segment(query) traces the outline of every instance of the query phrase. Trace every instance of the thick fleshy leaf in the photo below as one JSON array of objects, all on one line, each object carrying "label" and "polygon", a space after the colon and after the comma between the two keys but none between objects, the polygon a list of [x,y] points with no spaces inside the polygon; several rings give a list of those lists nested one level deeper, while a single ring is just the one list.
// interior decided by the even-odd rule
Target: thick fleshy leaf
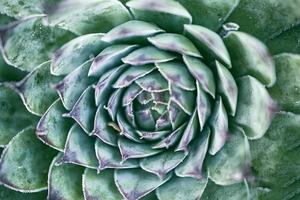
[{"label": "thick fleshy leaf", "polygon": [[251,158],[250,155],[250,149],[247,137],[246,137],[242,128],[238,127],[233,127],[230,131],[230,135],[228,139],[222,149],[215,155],[213,157],[209,157],[208,163],[207,165],[209,178],[217,184],[220,185],[230,185],[236,183],[242,182],[249,174]]},{"label": "thick fleshy leaf", "polygon": [[211,129],[211,143],[209,148],[209,152],[211,155],[215,155],[224,145],[228,137],[228,118],[227,113],[223,104],[222,98],[219,97],[217,100],[209,122]]},{"label": "thick fleshy leaf", "polygon": [[20,94],[23,101],[27,109],[34,114],[38,115],[42,115],[48,108],[57,98],[58,96],[56,92],[52,87],[62,78],[56,77],[50,74],[50,62],[45,62],[39,66],[33,71],[30,73],[23,79],[15,84],[15,87]]},{"label": "thick fleshy leaf", "polygon": [[122,160],[124,161],[131,158],[142,158],[154,155],[162,151],[160,150],[152,149],[150,145],[148,144],[142,144],[131,141],[125,138],[121,137],[118,142],[118,145],[120,152],[122,156]]},{"label": "thick fleshy leaf", "polygon": [[64,164],[60,163],[61,158],[63,154],[58,154],[53,161],[51,165],[49,170],[48,185],[48,198],[46,199],[62,199],[66,200],[83,199],[82,186],[82,180],[83,168],[80,167],[75,165],[68,164]]},{"label": "thick fleshy leaf", "polygon": [[202,54],[203,54],[206,59],[209,58],[214,60],[215,59],[219,61],[225,65],[230,68],[231,67],[231,63],[228,51],[227,50],[221,37],[216,33],[204,27],[196,25],[185,25],[184,27],[185,33],[189,39],[191,39],[197,47],[201,53]]},{"label": "thick fleshy leaf", "polygon": [[189,90],[191,91],[196,89],[195,84],[194,78],[192,76],[189,72],[184,64],[176,62],[167,62],[163,63],[156,63],[156,66],[164,77],[171,83],[178,86],[185,90]]},{"label": "thick fleshy leaf", "polygon": [[37,126],[36,131],[38,138],[51,147],[56,149],[60,151],[63,151],[69,130],[72,124],[72,122],[70,119],[62,117],[62,116],[66,111],[60,101],[60,99],[57,99],[48,109],[41,118]]},{"label": "thick fleshy leaf", "polygon": [[171,101],[170,102],[168,106],[168,112],[169,120],[171,123],[173,130],[176,129],[186,121],[188,117],[191,117],[185,113],[175,102]]},{"label": "thick fleshy leaf", "polygon": [[186,127],[186,124],[184,124],[182,125],[171,133],[165,138],[163,139],[159,142],[152,146],[154,147],[151,148],[155,149],[166,148],[167,150],[170,146],[171,147],[177,143],[175,142],[178,142],[182,135]]},{"label": "thick fleshy leaf", "polygon": [[261,83],[254,78],[250,76],[245,76],[241,78],[237,81],[239,91],[238,92],[238,101],[237,110],[234,120],[240,125],[244,128],[246,134],[249,139],[256,139],[260,138],[264,135],[268,128],[270,124],[273,117],[274,113],[277,109],[275,102],[271,98],[266,89]]},{"label": "thick fleshy leaf", "polygon": [[127,56],[122,59],[123,62],[132,65],[142,65],[154,63],[165,62],[170,61],[176,58],[176,55],[170,53],[156,48],[157,47],[149,46],[145,46],[147,47],[143,47],[134,51]]},{"label": "thick fleshy leaf", "polygon": [[109,123],[111,120],[106,110],[105,110],[103,105],[99,105],[96,112],[94,124],[94,128],[92,132],[92,135],[94,135],[101,139],[104,143],[114,146],[117,146],[117,137],[119,133],[109,125]]},{"label": "thick fleshy leaf", "polygon": [[169,129],[173,126],[172,125],[169,119],[170,119],[169,114],[165,107],[167,107],[165,106],[167,105],[161,104],[156,104],[159,105],[163,105],[164,107],[160,107],[156,106],[157,107],[152,107],[152,109],[164,109],[164,111],[162,112],[160,117],[156,120],[156,124],[155,126],[156,130],[160,131]]},{"label": "thick fleshy leaf", "polygon": [[90,134],[93,129],[94,124],[93,123],[95,115],[96,109],[94,95],[94,89],[90,86],[84,91],[70,112],[71,113],[66,114],[65,117],[72,117],[81,127],[87,134]]},{"label": "thick fleshy leaf", "polygon": [[274,84],[276,80],[275,67],[271,56],[264,44],[252,36],[242,32],[235,31],[229,33],[225,38],[225,43],[229,51],[232,62],[233,69],[233,74],[236,76],[250,75],[256,78],[265,85],[270,86]]},{"label": "thick fleshy leaf", "polygon": [[178,177],[174,176],[166,183],[157,189],[156,193],[159,200],[167,200],[165,199],[180,200],[187,199],[192,200],[201,199],[201,197],[207,184],[208,180],[206,177],[201,180],[196,179],[192,178],[186,178]]},{"label": "thick fleshy leaf", "polygon": [[199,84],[200,88],[201,88],[206,92],[210,94],[213,98],[215,97],[216,87],[214,79],[214,75],[212,71],[199,59],[193,57],[187,56],[184,55],[183,58],[184,62],[187,67],[189,71],[197,81]]},{"label": "thick fleshy leaf", "polygon": [[216,184],[212,181],[209,181],[204,192],[202,196],[204,200],[205,199],[211,199],[226,200],[230,199],[231,200],[241,200],[252,199],[250,193],[249,195],[249,190],[247,185],[244,183],[239,183],[226,186]]},{"label": "thick fleshy leaf", "polygon": [[115,88],[123,88],[128,86],[136,80],[152,72],[155,68],[155,66],[150,64],[151,65],[144,65],[132,66],[128,68],[125,72],[120,75],[113,86]]},{"label": "thick fleshy leaf", "polygon": [[1,157],[0,164],[0,182],[6,186],[14,190],[25,192],[37,192],[43,190],[47,187],[47,174],[51,161],[55,155],[55,151],[51,149],[38,140],[36,136],[33,128],[27,128],[22,131],[15,136],[6,147],[3,152]]},{"label": "thick fleshy leaf", "polygon": [[122,3],[118,1],[92,0],[63,0],[50,7],[46,10],[47,14],[47,21],[53,26],[57,26],[75,33],[79,35],[83,34],[99,32],[107,32],[112,28],[127,21],[131,19],[130,13],[128,11]]},{"label": "thick fleshy leaf", "polygon": [[160,92],[167,91],[168,89],[168,83],[162,76],[159,72],[155,71],[155,72],[148,74],[148,75],[138,79],[134,82],[137,83],[144,91],[151,92]]},{"label": "thick fleshy leaf", "polygon": [[175,172],[177,176],[182,177],[188,177],[195,178],[200,180],[200,179],[204,178],[203,166],[204,160],[205,159],[209,144],[210,132],[210,130],[211,129],[207,128],[203,130],[203,132],[197,136],[191,144],[190,148],[189,149],[189,153],[186,159],[176,168]]},{"label": "thick fleshy leaf", "polygon": [[211,113],[212,108],[211,107],[211,103],[208,95],[204,90],[203,91],[199,85],[199,82],[196,82],[197,92],[197,97],[196,102],[198,118],[199,118],[200,130],[201,130],[204,128],[205,124]]},{"label": "thick fleshy leaf", "polygon": [[191,14],[193,18],[193,24],[198,24],[213,30],[213,31],[217,31],[221,26],[235,7],[237,6],[240,0],[229,0],[225,1],[213,0],[208,1],[204,0],[178,0]]},{"label": "thick fleshy leaf", "polygon": [[143,92],[141,88],[136,84],[133,84],[129,86],[124,93],[122,100],[122,106],[126,106],[133,102],[134,98],[135,100],[139,94]]},{"label": "thick fleshy leaf", "polygon": [[96,106],[103,105],[105,105],[107,102],[110,95],[113,90],[112,84],[115,83],[115,82],[128,66],[126,65],[122,65],[120,66],[108,71],[102,76],[101,77],[95,87],[95,98]]},{"label": "thick fleshy leaf", "polygon": [[20,23],[9,31],[5,33],[3,37],[4,39],[4,55],[9,63],[10,64],[22,70],[28,71],[32,71],[34,69],[40,64],[50,59],[54,52],[58,48],[74,37],[74,35],[66,31],[60,29],[56,27],[48,27],[43,25],[40,18],[32,18]]},{"label": "thick fleshy leaf", "polygon": [[151,173],[155,174],[163,180],[166,175],[166,174],[172,170],[176,167],[183,161],[186,156],[187,155],[183,152],[175,152],[171,150],[170,150],[160,154],[142,159],[140,164],[142,169]]},{"label": "thick fleshy leaf", "polygon": [[193,111],[195,107],[195,103],[196,95],[194,91],[187,91],[173,84],[171,84],[170,87],[170,93],[171,97],[170,98],[182,108],[187,114],[192,115]]},{"label": "thick fleshy leaf", "polygon": [[126,56],[135,49],[137,48],[137,45],[112,45],[103,50],[94,60],[92,64],[89,72],[89,76],[101,76],[106,72],[111,69],[122,64],[122,62],[121,58],[125,57]]},{"label": "thick fleshy leaf", "polygon": [[[291,27],[299,22],[300,14],[299,10],[300,2],[296,0],[297,1],[289,1],[267,0],[255,0],[249,1],[245,0],[241,0],[237,7],[232,13],[228,19],[228,21],[233,22],[239,24],[241,30],[250,33],[264,41],[277,35]],[[274,12],[281,14],[276,15]],[[248,25],[252,24],[252,26]]]},{"label": "thick fleshy leaf", "polygon": [[110,169],[107,169],[98,174],[96,170],[86,169],[83,175],[83,186],[84,196],[86,200],[122,200],[123,198],[121,194],[119,192],[115,184],[114,179],[114,170]]},{"label": "thick fleshy leaf", "polygon": [[115,176],[114,176],[116,184],[119,190],[125,199],[129,200],[137,200],[144,196],[148,194],[170,179],[171,176],[167,176],[165,179],[161,179],[157,176],[140,169],[126,169],[122,170],[116,170],[115,172]]},{"label": "thick fleshy leaf", "polygon": [[130,159],[123,162],[121,155],[117,148],[104,143],[102,141],[98,140],[97,140],[95,144],[95,149],[97,158],[99,162],[99,166],[98,169],[102,174],[102,170],[109,168],[116,169],[136,168],[139,167],[139,161],[135,159]]},{"label": "thick fleshy leaf", "polygon": [[144,110],[139,110],[134,112],[135,119],[137,126],[146,131],[151,131],[155,130],[155,127],[156,123],[155,118],[154,118],[150,109],[142,109]]},{"label": "thick fleshy leaf", "polygon": [[137,131],[140,136],[141,136],[141,139],[144,139],[150,141],[156,141],[158,140],[166,137],[166,135],[170,134],[170,131],[168,130],[152,131],[139,131],[141,130]]},{"label": "thick fleshy leaf", "polygon": [[198,50],[190,40],[184,36],[179,34],[166,33],[162,33],[152,37],[148,37],[148,41],[156,47],[160,49],[178,53],[180,54],[192,56],[197,57],[202,57]]},{"label": "thick fleshy leaf", "polygon": [[119,109],[119,107],[121,103],[121,99],[123,95],[123,91],[122,89],[118,89],[114,91],[109,98],[107,105],[104,108],[106,109],[112,120],[113,121],[115,121],[117,113]]},{"label": "thick fleshy leaf", "polygon": [[92,78],[88,78],[87,74],[92,62],[91,61],[87,61],[69,74],[61,81],[54,87],[57,91],[64,106],[67,110],[71,110],[81,95],[87,87],[96,81],[96,80]]},{"label": "thick fleshy leaf", "polygon": [[15,91],[9,87],[8,86],[0,85],[0,141],[0,146],[4,146],[5,145],[19,132],[25,128],[31,125],[34,125],[35,123],[38,119],[36,116],[30,114],[24,106],[21,100],[21,99]]},{"label": "thick fleshy leaf", "polygon": [[132,21],[127,22],[120,25],[114,28],[107,33],[106,33],[102,39],[103,41],[113,43],[117,43],[132,42],[137,43],[141,42],[145,42],[147,41],[147,37],[160,33],[164,32],[164,30],[160,29],[160,28],[153,24],[141,21],[136,20],[132,20]]},{"label": "thick fleshy leaf", "polygon": [[138,135],[135,128],[134,128],[129,124],[124,115],[120,110],[117,114],[117,120],[118,128],[120,129],[120,133],[119,134],[124,136],[130,140],[131,140],[138,143],[142,142],[138,136]]},{"label": "thick fleshy leaf", "polygon": [[260,184],[267,188],[268,192],[265,197],[265,199],[298,199],[299,195],[299,183],[300,177],[299,172],[300,168],[299,151],[300,131],[299,133],[300,125],[300,115],[287,112],[278,112],[274,118],[270,127],[264,137],[258,140],[250,141],[251,154],[252,158],[252,165],[259,179]]},{"label": "thick fleshy leaf", "polygon": [[186,128],[183,133],[182,137],[175,151],[181,151],[188,152],[188,146],[191,141],[195,138],[199,130],[199,125],[197,113],[197,110],[195,110],[192,115],[188,123]]},{"label": "thick fleshy leaf", "polygon": [[54,75],[66,75],[68,74],[93,57],[95,57],[101,50],[105,48],[108,44],[101,40],[103,34],[96,33],[98,34],[89,34],[78,37],[72,40],[65,44],[57,50],[52,58],[51,69],[51,73]]},{"label": "thick fleshy leaf", "polygon": [[7,188],[4,186],[0,186],[0,196],[1,200],[24,200],[28,199],[33,200],[37,200],[46,199],[47,197],[47,191],[43,191],[35,193],[23,193],[15,191],[12,190]]},{"label": "thick fleshy leaf", "polygon": [[156,24],[169,32],[177,32],[181,33],[183,29],[183,25],[192,23],[192,17],[188,11],[181,4],[176,1],[172,0],[162,0],[158,1],[154,0],[131,0],[125,4],[129,7],[135,18],[144,21],[152,22],[156,23]]},{"label": "thick fleshy leaf", "polygon": [[300,55],[294,54],[281,54],[274,57],[276,65],[276,74],[277,80],[275,84],[269,91],[271,95],[279,104],[283,110],[298,113],[300,114],[300,81],[299,76],[300,78]]},{"label": "thick fleshy leaf", "polygon": [[218,93],[221,95],[225,105],[226,109],[230,115],[234,116],[236,111],[238,92],[237,84],[236,84],[235,80],[228,69],[226,68],[220,63],[216,61],[216,67],[218,75]]},{"label": "thick fleshy leaf", "polygon": [[79,165],[86,167],[97,169],[98,164],[95,152],[94,143],[95,143],[95,139],[89,136],[76,124],[74,125],[73,125],[69,132],[66,143],[62,160],[63,163],[71,163]]}]

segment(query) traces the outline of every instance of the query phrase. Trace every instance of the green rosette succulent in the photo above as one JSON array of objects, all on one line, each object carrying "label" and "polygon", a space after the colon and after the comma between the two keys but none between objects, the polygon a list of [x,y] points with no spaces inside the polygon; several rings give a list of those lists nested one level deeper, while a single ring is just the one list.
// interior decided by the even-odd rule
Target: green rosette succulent
[{"label": "green rosette succulent", "polygon": [[[282,2],[274,0],[253,1],[247,0],[216,1],[160,0],[132,0],[128,1],[106,0],[22,0],[0,0],[0,37],[1,41],[0,74],[0,144],[3,148],[0,163],[0,199],[92,200],[146,200],[150,199],[169,200],[220,199],[225,200],[258,199],[262,200],[275,199],[295,200],[300,198],[300,130],[300,71],[299,40],[300,4],[299,0]],[[286,13],[278,16],[273,13]]]}]

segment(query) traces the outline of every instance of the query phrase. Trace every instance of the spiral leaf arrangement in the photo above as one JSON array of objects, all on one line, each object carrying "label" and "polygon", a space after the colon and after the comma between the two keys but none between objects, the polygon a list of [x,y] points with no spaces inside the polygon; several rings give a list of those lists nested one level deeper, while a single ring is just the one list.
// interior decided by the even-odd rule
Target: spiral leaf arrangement
[{"label": "spiral leaf arrangement", "polygon": [[[47,145],[61,152],[54,159],[50,167],[48,181],[48,199],[77,199],[81,179],[75,176],[78,172],[83,174],[82,185],[85,199],[120,199],[135,200],[143,198],[157,198],[162,200],[177,199],[196,199],[200,198],[209,180],[224,186],[251,180],[251,159],[248,140],[259,139],[265,134],[276,110],[276,105],[266,89],[275,83],[275,70],[272,58],[263,43],[246,33],[238,31],[232,23],[223,26],[219,33],[199,25],[194,25],[191,14],[179,2],[168,0],[132,0],[126,3],[129,11],[119,1],[111,1],[112,6],[108,6],[107,14],[114,9],[127,20],[115,22],[106,33],[84,33],[87,29],[73,29],[61,23],[57,25],[81,34],[59,48],[51,59],[33,70],[21,81],[3,86],[7,92],[3,95],[11,95],[11,89],[18,91],[27,109],[34,114],[41,116],[36,129],[36,136]],[[14,153],[27,142],[31,144],[32,151],[38,151],[42,144],[33,142],[34,129],[30,128],[15,136],[4,151],[0,164],[0,179],[6,186],[22,191],[37,191],[35,183],[15,181],[20,176],[8,168],[16,168],[13,164],[17,158]],[[49,85],[55,89],[43,96],[38,96],[44,90],[49,90]],[[50,149],[48,154],[39,157],[52,157],[54,153]],[[57,23],[54,15],[48,19],[50,23]],[[33,163],[42,168],[50,163]],[[135,20],[130,20],[130,12]],[[25,164],[30,165],[30,158]],[[152,197],[154,190],[156,197]]]}]

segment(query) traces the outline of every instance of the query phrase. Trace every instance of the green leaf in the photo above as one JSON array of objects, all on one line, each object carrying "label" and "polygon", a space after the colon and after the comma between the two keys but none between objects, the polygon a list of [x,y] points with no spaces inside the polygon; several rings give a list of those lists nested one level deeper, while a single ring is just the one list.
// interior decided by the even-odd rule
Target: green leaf
[{"label": "green leaf", "polygon": [[204,27],[199,26],[195,25],[186,25],[184,26],[185,34],[190,40],[192,40],[201,53],[206,59],[217,60],[226,66],[230,68],[231,68],[231,63],[228,51],[227,50],[221,37],[216,33]]},{"label": "green leaf", "polygon": [[154,0],[132,0],[126,3],[126,4],[130,9],[135,18],[142,21],[145,21],[156,24],[169,32],[176,32],[181,33],[183,30],[183,25],[192,23],[192,17],[188,11],[181,4],[176,1],[172,0],[162,0],[158,1]]},{"label": "green leaf", "polygon": [[45,191],[34,193],[23,193],[14,191],[3,186],[0,186],[0,199],[3,200],[37,200],[46,199],[47,197],[47,191]]},{"label": "green leaf", "polygon": [[284,31],[270,39],[266,41],[266,44],[274,56],[274,54],[277,54],[286,52],[293,53],[300,53],[299,35],[300,33],[300,24],[298,24]]},{"label": "green leaf", "polygon": [[60,163],[62,155],[63,154],[58,154],[53,160],[49,170],[48,189],[48,199],[57,199],[72,200],[76,199],[80,200],[83,199],[82,186],[82,175],[85,169],[78,166],[70,164],[62,164]]},{"label": "green leaf", "polygon": [[83,35],[89,33],[93,33],[106,32],[118,25],[130,20],[131,17],[129,12],[123,4],[118,1],[112,0],[84,0],[86,1],[78,0],[62,0],[46,10],[47,12],[47,20],[51,26],[57,26],[70,31],[78,35]]},{"label": "green leaf", "polygon": [[158,48],[163,50],[175,52],[180,54],[192,56],[201,58],[202,57],[200,53],[196,47],[194,46],[193,42],[184,36],[180,34],[166,33],[162,33],[152,37],[148,37],[148,41],[153,45]]},{"label": "green leaf", "polygon": [[95,149],[97,158],[99,162],[98,172],[99,170],[101,174],[103,170],[108,168],[117,169],[135,168],[139,167],[139,161],[136,159],[131,159],[123,162],[121,155],[117,148],[104,143],[100,140],[97,140],[95,144]]},{"label": "green leaf", "polygon": [[275,56],[274,58],[276,65],[276,72],[277,80],[274,86],[269,89],[270,94],[279,104],[283,110],[298,113],[300,113],[300,78],[299,80],[300,74],[300,55],[294,54],[284,54],[286,53]]},{"label": "green leaf", "polygon": [[240,183],[227,186],[219,185],[218,185],[211,181],[209,181],[203,194],[202,198],[206,200],[211,200],[209,199],[216,200],[244,200],[248,199],[249,200],[248,188],[246,184],[244,183]]},{"label": "green leaf", "polygon": [[233,75],[236,76],[250,75],[254,77],[264,84],[264,85],[271,86],[275,83],[276,79],[275,71],[275,67],[272,58],[265,45],[260,41],[252,36],[251,36],[246,33],[236,31],[232,31],[226,36],[224,40],[230,54],[231,59],[233,67],[232,70]]},{"label": "green leaf", "polygon": [[293,25],[298,23],[299,21],[300,14],[299,10],[300,2],[296,0],[296,1],[267,0],[254,0],[250,1],[246,0],[241,0],[238,6],[233,12],[227,21],[232,22],[239,24],[241,31],[247,32],[264,41],[275,36],[279,34]]},{"label": "green leaf", "polygon": [[56,89],[64,106],[67,110],[71,110],[79,99],[82,94],[87,87],[96,81],[96,79],[94,78],[89,78],[88,76],[88,72],[90,68],[92,62],[89,60],[74,70],[66,76],[56,85],[55,84],[55,89]]},{"label": "green leaf", "polygon": [[124,198],[128,200],[137,200],[144,196],[148,194],[170,179],[171,176],[167,176],[165,179],[161,179],[157,176],[153,174],[143,171],[145,170],[139,169],[125,169],[123,170],[117,170],[116,169],[114,178],[119,191],[120,191]]},{"label": "green leaf", "polygon": [[36,137],[34,129],[28,128],[22,131],[15,136],[6,147],[3,152],[1,157],[0,164],[0,182],[6,186],[14,190],[24,192],[37,192],[46,189],[47,185],[47,174],[51,161],[55,155],[55,151],[51,149],[46,146],[40,141]]},{"label": "green leaf", "polygon": [[166,183],[157,189],[156,192],[157,196],[159,200],[165,200],[170,199],[174,200],[191,199],[189,200],[196,199],[202,199],[201,197],[206,186],[208,179],[204,178],[200,180],[192,178],[185,178],[173,176],[175,177],[172,178]]},{"label": "green leaf", "polygon": [[66,75],[70,73],[83,64],[88,60],[98,55],[108,44],[101,40],[103,34],[99,33],[93,34],[87,34],[76,38],[68,42],[58,49],[55,53],[52,58],[51,69],[51,73],[54,75]]},{"label": "green leaf", "polygon": [[27,109],[32,113],[38,115],[42,115],[48,108],[58,97],[56,92],[52,87],[62,78],[56,77],[50,74],[50,61],[43,63],[30,73],[23,79],[19,82],[15,83],[14,86],[19,93]]},{"label": "green leaf", "polygon": [[98,163],[95,152],[94,143],[95,143],[95,139],[91,137],[88,136],[77,124],[74,124],[70,130],[68,134],[68,135],[64,151],[64,154],[62,160],[63,163],[70,163],[79,165],[90,168],[97,169]]},{"label": "green leaf", "polygon": [[105,170],[98,174],[96,170],[86,169],[83,176],[83,188],[85,199],[90,200],[122,200],[123,198],[116,186],[114,180],[114,170],[109,169]]},{"label": "green leaf", "polygon": [[0,84],[0,140],[0,146],[3,146],[7,144],[17,133],[21,131],[25,128],[36,123],[38,119],[37,117],[29,113],[23,104],[21,99],[15,91],[9,87]]},{"label": "green leaf", "polygon": [[238,101],[236,114],[234,118],[234,121],[241,126],[242,126],[245,131],[245,133],[249,139],[259,139],[264,135],[268,128],[272,120],[274,113],[277,109],[277,107],[275,103],[268,93],[266,89],[259,81],[254,78],[250,76],[244,76],[237,80],[238,88]]},{"label": "green leaf", "polygon": [[65,144],[69,130],[72,124],[71,120],[62,116],[66,111],[63,106],[60,100],[61,99],[57,99],[48,109],[40,119],[39,124],[38,122],[36,133],[39,139],[40,139],[45,143],[51,147],[56,149],[60,151],[64,151]]},{"label": "green leaf", "polygon": [[200,130],[202,130],[204,128],[205,124],[211,113],[212,107],[211,108],[211,103],[210,99],[208,95],[205,91],[200,88],[199,83],[200,82],[196,82],[197,92],[196,104],[197,108],[198,117],[200,126]]},{"label": "green leaf", "polygon": [[283,199],[285,200],[298,198],[292,198],[295,194],[300,194],[299,186],[300,174],[299,176],[300,166],[299,154],[300,150],[299,148],[300,134],[299,130],[300,128],[300,115],[286,112],[278,112],[274,118],[270,127],[264,137],[259,140],[251,141],[250,145],[252,158],[252,165],[257,177],[258,177],[259,185],[267,189],[266,197],[260,199]]},{"label": "green leaf", "polygon": [[195,107],[195,103],[196,95],[194,91],[188,91],[181,89],[183,88],[178,87],[174,84],[170,84],[170,89],[169,91],[171,96],[170,97],[181,109],[189,115],[192,115],[193,112]]},{"label": "green leaf", "polygon": [[141,87],[144,91],[151,92],[160,92],[167,91],[168,89],[168,82],[162,76],[159,72],[155,71],[143,77],[136,80],[135,83]]},{"label": "green leaf", "polygon": [[69,32],[60,29],[56,27],[48,27],[43,25],[41,17],[37,18],[33,18],[23,21],[17,25],[13,27],[7,32],[4,35],[4,43],[3,47],[4,55],[7,59],[9,64],[18,68],[25,71],[31,71],[39,65],[44,62],[50,59],[56,50],[61,46],[74,37],[74,35]]},{"label": "green leaf", "polygon": [[106,33],[102,39],[103,41],[111,43],[136,43],[145,42],[147,41],[147,37],[160,33],[164,32],[164,30],[153,24],[142,21],[134,20],[132,20],[115,27],[112,29],[107,33]]},{"label": "green leaf", "polygon": [[212,31],[217,31],[222,25],[229,15],[235,8],[238,4],[240,0],[229,0],[225,1],[213,0],[178,0],[191,14],[193,18],[193,24],[201,25],[208,28],[214,30]]}]

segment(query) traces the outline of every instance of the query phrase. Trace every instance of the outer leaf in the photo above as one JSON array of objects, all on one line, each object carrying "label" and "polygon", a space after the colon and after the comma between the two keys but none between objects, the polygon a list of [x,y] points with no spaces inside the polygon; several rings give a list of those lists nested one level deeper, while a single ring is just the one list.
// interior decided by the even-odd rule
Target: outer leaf
[{"label": "outer leaf", "polygon": [[83,199],[82,186],[81,182],[82,182],[83,167],[82,169],[81,167],[74,165],[57,163],[61,161],[60,160],[62,155],[58,154],[54,159],[51,165],[49,170],[48,189],[48,198],[46,199],[61,199],[66,200]]},{"label": "outer leaf", "polygon": [[300,78],[299,80],[300,74],[300,55],[294,54],[281,54],[274,57],[276,65],[276,70],[277,80],[275,85],[269,90],[272,97],[278,102],[282,109],[291,112],[300,113]]},{"label": "outer leaf", "polygon": [[115,181],[118,188],[122,195],[128,200],[137,200],[146,195],[157,188],[168,180],[169,180],[171,176],[169,176],[164,179],[163,180],[158,177],[157,176],[140,169],[126,169],[124,170],[116,170],[115,173]]},{"label": "outer leaf", "polygon": [[[22,79],[26,74],[26,73],[16,68],[5,63],[4,59],[3,58],[1,54],[0,56],[0,82],[7,81],[18,81]],[[1,16],[0,18],[1,20]]]},{"label": "outer leaf", "polygon": [[108,32],[112,28],[127,21],[131,19],[130,13],[128,11],[119,1],[113,0],[108,1],[104,0],[99,1],[99,0],[63,0],[47,9],[47,19],[52,26],[57,26],[75,33],[78,35],[90,33]]},{"label": "outer leaf", "polygon": [[250,160],[251,162],[250,154],[250,150],[248,140],[244,133],[242,129],[238,127],[235,127],[230,130],[229,140],[225,144],[223,148],[214,156],[209,158],[207,166],[208,174],[209,178],[217,184],[220,185],[230,185],[236,183],[242,182],[249,172]]},{"label": "outer leaf", "polygon": [[238,80],[238,100],[237,111],[234,120],[240,125],[244,128],[246,134],[249,139],[256,139],[260,138],[264,135],[268,128],[270,124],[273,117],[274,113],[277,109],[275,104],[268,93],[265,87],[258,81],[254,78],[250,76],[244,76]]},{"label": "outer leaf", "polygon": [[229,15],[232,11],[238,4],[240,0],[229,0],[225,1],[213,0],[206,1],[208,0],[178,0],[191,14],[193,18],[193,24],[198,24],[213,30],[214,31],[218,30]]},{"label": "outer leaf", "polygon": [[122,200],[123,198],[121,194],[119,192],[115,184],[114,179],[114,171],[109,169],[105,170],[99,174],[98,175],[96,170],[86,169],[83,176],[83,184],[84,196],[86,200]]},{"label": "outer leaf", "polygon": [[225,43],[229,51],[232,62],[233,68],[233,74],[236,76],[250,75],[256,78],[265,85],[270,86],[274,84],[276,80],[275,69],[273,61],[269,52],[264,44],[255,38],[245,33],[236,31],[234,32],[230,32],[225,38]]},{"label": "outer leaf", "polygon": [[93,57],[98,56],[96,55],[105,48],[108,44],[101,40],[103,34],[99,33],[93,34],[87,34],[76,38],[72,40],[65,44],[57,50],[52,58],[51,69],[51,73],[54,75],[66,75],[68,74]]},{"label": "outer leaf", "polygon": [[279,199],[298,199],[300,193],[299,186],[300,174],[299,176],[300,166],[299,154],[300,134],[299,130],[300,128],[300,116],[292,113],[282,112],[277,113],[272,123],[265,136],[259,140],[251,141],[250,145],[253,161],[253,167],[259,178],[257,181],[264,187],[267,192],[261,199]]},{"label": "outer leaf", "polygon": [[201,197],[204,190],[206,186],[208,179],[206,178],[201,179],[203,180],[199,180],[192,178],[187,178],[177,177],[175,176],[166,183],[157,189],[156,193],[159,200],[165,200],[170,199],[174,200],[191,199],[202,199]]},{"label": "outer leaf", "polygon": [[63,163],[71,163],[95,169],[97,168],[98,164],[95,152],[94,145],[95,141],[94,138],[90,137],[86,134],[84,132],[76,123],[75,125],[73,125],[69,132],[64,151],[64,154],[62,160]]},{"label": "outer leaf", "polygon": [[158,1],[154,0],[132,0],[126,3],[126,4],[130,9],[136,19],[153,23],[157,23],[156,24],[169,32],[177,32],[181,33],[183,29],[183,24],[190,24],[192,21],[192,17],[188,11],[181,4],[176,1],[172,0],[162,0]]},{"label": "outer leaf", "polygon": [[56,84],[60,79],[60,77],[55,77],[50,74],[50,61],[44,63],[39,66],[33,71],[27,75],[24,79],[14,85],[16,89],[19,93],[27,109],[34,114],[38,115],[42,115],[52,103],[52,102],[56,100],[58,96],[56,92],[53,88],[54,84]]},{"label": "outer leaf", "polygon": [[38,119],[33,115],[30,114],[26,109],[17,93],[12,89],[6,86],[2,85],[0,85],[0,139],[0,146],[4,146],[5,145],[19,132],[25,128],[31,125],[34,125]]},{"label": "outer leaf", "polygon": [[27,128],[22,131],[11,140],[4,150],[1,157],[0,164],[0,179],[1,183],[10,188],[17,191],[26,192],[35,192],[43,190],[47,187],[47,172],[50,165],[51,161],[56,152],[49,148],[36,138],[35,133],[33,128]]},{"label": "outer leaf", "polygon": [[72,122],[70,119],[62,117],[62,116],[66,111],[60,101],[60,99],[57,99],[48,109],[41,118],[37,126],[36,135],[37,133],[38,138],[51,147],[56,149],[60,151],[64,150],[65,143],[67,138],[68,132],[72,124]]},{"label": "outer leaf", "polygon": [[41,21],[41,18],[32,18],[20,23],[7,32],[2,36],[4,45],[4,54],[10,64],[22,70],[28,71],[32,71],[34,69],[40,64],[50,59],[56,49],[74,37],[74,35],[69,32],[60,29],[56,27],[52,27],[44,26]]},{"label": "outer leaf", "polygon": [[[278,34],[294,25],[299,22],[300,14],[299,10],[300,2],[296,0],[296,1],[265,0],[255,0],[249,1],[245,0],[241,0],[240,3],[229,18],[228,21],[232,22],[236,22],[241,28],[241,30],[250,33],[255,36],[265,41],[266,40],[273,37]],[[275,11],[278,14],[274,14]]]}]

